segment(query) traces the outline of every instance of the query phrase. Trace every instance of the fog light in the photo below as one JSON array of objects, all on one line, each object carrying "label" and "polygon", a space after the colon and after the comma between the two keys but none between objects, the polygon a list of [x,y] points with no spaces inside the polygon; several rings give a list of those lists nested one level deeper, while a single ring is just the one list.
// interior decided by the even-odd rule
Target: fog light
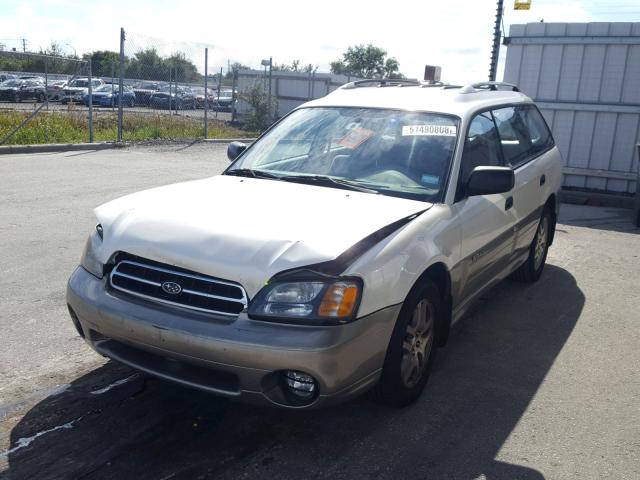
[{"label": "fog light", "polygon": [[309,398],[315,395],[317,387],[314,377],[305,373],[297,371],[287,370],[285,374],[286,383],[288,388],[291,393],[300,398]]}]

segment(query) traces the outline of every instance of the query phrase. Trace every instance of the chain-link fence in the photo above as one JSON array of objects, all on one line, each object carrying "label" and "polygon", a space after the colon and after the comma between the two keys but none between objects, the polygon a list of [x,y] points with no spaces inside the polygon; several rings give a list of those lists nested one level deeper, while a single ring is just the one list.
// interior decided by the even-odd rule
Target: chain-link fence
[{"label": "chain-link fence", "polygon": [[0,132],[0,144],[88,142],[93,140],[92,134],[93,112],[88,102],[87,95],[90,85],[95,87],[100,83],[104,83],[101,79],[92,77],[90,66],[86,61],[73,57],[65,57],[50,53],[33,53],[6,51],[0,51]]},{"label": "chain-link fence", "polygon": [[273,58],[263,59],[256,70],[217,55],[216,48],[204,44],[169,41],[122,30],[114,33],[110,49],[84,53],[82,57],[61,55],[54,43],[48,51],[36,53],[0,51],[0,80],[10,80],[0,85],[0,144],[55,143],[106,141],[130,141],[156,139],[185,139],[252,136],[305,101],[323,96],[339,86],[356,78],[317,72],[317,66],[309,65],[299,68],[300,61],[294,61],[291,66],[273,63]]},{"label": "chain-link fence", "polygon": [[122,111],[122,140],[134,140],[143,138],[198,138],[221,135],[226,129],[233,133],[227,124],[233,119],[236,94],[232,75],[226,75],[224,68],[209,61],[210,46],[202,44],[171,42],[130,32],[123,33],[122,45],[123,67],[123,97],[128,108]]}]

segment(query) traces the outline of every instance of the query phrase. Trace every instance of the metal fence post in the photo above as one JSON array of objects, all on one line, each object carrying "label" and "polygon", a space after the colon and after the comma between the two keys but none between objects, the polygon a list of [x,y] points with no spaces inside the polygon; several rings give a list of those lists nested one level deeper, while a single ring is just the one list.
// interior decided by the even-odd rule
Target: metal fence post
[{"label": "metal fence post", "polygon": [[[113,61],[111,63],[111,82],[112,94],[113,92],[113,88],[115,73],[115,65]],[[115,105],[113,101],[111,103],[111,108],[113,112],[113,110]]]},{"label": "metal fence post", "polygon": [[89,124],[89,143],[93,143],[94,139],[93,120],[93,114],[92,91],[92,57],[90,57],[88,61],[88,92]]},{"label": "metal fence post", "polygon": [[233,72],[232,81],[232,112],[231,110],[232,118],[232,123],[236,121],[236,102],[237,92],[238,74],[238,70],[234,68]]},{"label": "metal fence post", "polygon": [[205,47],[204,85],[204,139],[208,138],[208,48]]},{"label": "metal fence post", "polygon": [[48,60],[45,56],[44,62],[45,78],[45,88],[46,106],[46,110],[49,110],[49,102],[48,81]]},{"label": "metal fence post", "polygon": [[638,173],[636,184],[636,189],[634,205],[633,210],[633,221],[636,227],[640,227],[640,144],[637,144],[638,159],[637,168],[638,170],[637,175]]},{"label": "metal fence post", "polygon": [[222,80],[223,68],[221,67],[220,69],[218,81],[217,101],[216,116],[216,120],[218,117],[218,110],[220,110],[220,102],[219,104],[221,85],[222,87]]},{"label": "metal fence post", "polygon": [[270,57],[269,62],[269,70],[268,89],[269,87],[268,93],[267,116],[267,122],[270,126],[272,117],[271,114],[271,109],[272,87],[272,57]]},{"label": "metal fence post", "polygon": [[118,122],[117,141],[122,143],[123,137],[123,107],[122,103],[123,91],[124,63],[124,52],[125,32],[122,27],[120,30],[120,43],[119,66],[119,84],[118,107]]}]

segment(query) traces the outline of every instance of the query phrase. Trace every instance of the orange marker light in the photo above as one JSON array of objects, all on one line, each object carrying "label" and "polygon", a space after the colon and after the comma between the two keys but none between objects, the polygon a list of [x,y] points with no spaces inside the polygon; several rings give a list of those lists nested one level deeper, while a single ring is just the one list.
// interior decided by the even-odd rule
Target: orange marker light
[{"label": "orange marker light", "polygon": [[355,307],[358,296],[358,285],[352,282],[336,282],[328,288],[323,298],[318,310],[318,315],[328,317],[347,317],[351,315]]}]

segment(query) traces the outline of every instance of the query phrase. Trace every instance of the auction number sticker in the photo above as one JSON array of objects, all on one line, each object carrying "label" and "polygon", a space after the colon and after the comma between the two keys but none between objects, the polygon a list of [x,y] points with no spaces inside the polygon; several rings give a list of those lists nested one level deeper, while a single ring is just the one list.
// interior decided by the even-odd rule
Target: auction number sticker
[{"label": "auction number sticker", "polygon": [[402,126],[402,136],[456,136],[456,126],[438,125],[411,125],[407,126]]}]

